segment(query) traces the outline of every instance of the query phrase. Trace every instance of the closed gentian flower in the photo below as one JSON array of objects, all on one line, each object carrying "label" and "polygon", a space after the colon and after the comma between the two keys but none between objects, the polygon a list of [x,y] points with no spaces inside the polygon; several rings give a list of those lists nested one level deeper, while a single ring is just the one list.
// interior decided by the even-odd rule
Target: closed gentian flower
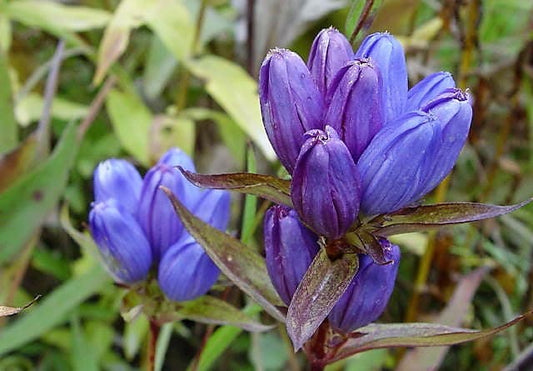
[{"label": "closed gentian flower", "polygon": [[332,127],[326,126],[325,131],[319,130],[311,130],[306,133],[307,139],[302,148],[296,164],[291,185],[291,196],[294,207],[303,222],[313,229],[316,233],[331,238],[340,238],[354,222],[359,210],[360,196],[360,183],[358,170],[347,147]]},{"label": "closed gentian flower", "polygon": [[403,48],[397,39],[388,33],[375,33],[366,37],[355,54],[355,58],[370,58],[379,69],[382,79],[383,85],[382,94],[382,102],[385,115],[385,123],[388,123],[404,112],[406,103],[408,87],[408,80],[406,64]]},{"label": "closed gentian flower", "polygon": [[377,320],[381,315],[386,307],[394,287],[400,259],[400,250],[398,246],[392,244],[384,238],[379,241],[386,257],[391,263],[383,265],[376,264],[369,255],[359,255],[359,270],[342,296],[333,308],[328,317],[331,326],[336,330],[347,333],[355,330]]},{"label": "closed gentian flower", "polygon": [[93,179],[95,202],[102,202],[110,199],[114,199],[125,209],[131,213],[135,213],[139,199],[142,185],[142,178],[135,168],[129,162],[119,159],[109,159],[100,163],[95,170]]},{"label": "closed gentian flower", "polygon": [[92,208],[89,215],[90,230],[95,241],[103,258],[102,261],[110,273],[117,281],[128,284],[134,283],[145,278],[149,270],[152,263],[152,254],[149,243],[144,234],[142,229],[137,222],[133,215],[119,205],[112,199],[106,201],[95,203]]},{"label": "closed gentian flower", "polygon": [[304,141],[303,134],[311,129],[322,127],[323,99],[307,67],[300,57],[291,51],[282,49],[273,49],[269,54],[261,66],[259,77],[259,93],[263,122],[268,136],[281,162],[291,174],[293,171],[300,148]]},{"label": "closed gentian flower", "polygon": [[318,237],[311,231],[301,224],[295,211],[285,206],[275,205],[266,211],[264,222],[264,242],[267,270],[274,286],[279,295],[285,304],[289,305],[293,295],[297,287],[319,249],[317,241]]},{"label": "closed gentian flower", "polygon": [[164,192],[160,190],[160,186],[164,186],[171,190],[184,205],[190,209],[196,204],[202,191],[189,183],[175,166],[182,166],[194,170],[189,157],[180,150],[171,150],[154,167],[149,170],[144,179],[137,214],[139,222],[147,236],[154,253],[154,260],[158,261],[166,249],[173,245],[184,232],[184,227],[173,209],[170,201]]},{"label": "closed gentian flower", "polygon": [[383,124],[384,116],[381,99],[381,84],[379,72],[370,60],[354,60],[339,70],[330,88],[330,97],[326,100],[330,103],[324,121],[335,129],[352,154],[352,158],[356,161]]},{"label": "closed gentian flower", "polygon": [[438,72],[429,75],[420,81],[409,90],[407,96],[407,102],[405,111],[410,111],[417,110],[428,103],[449,88],[455,88],[455,81],[449,72]]},{"label": "closed gentian flower", "polygon": [[[159,266],[158,281],[162,290],[168,298],[177,301],[191,300],[206,293],[216,281],[220,273],[219,269],[196,241],[185,232],[178,241],[164,252]],[[230,196],[227,191],[217,190],[208,190],[202,192],[201,198],[192,211],[196,216],[212,226],[220,230],[226,230],[229,221],[230,211]]]},{"label": "closed gentian flower", "polygon": [[431,165],[426,171],[424,183],[418,191],[422,195],[426,194],[438,185],[449,173],[453,167],[468,137],[472,116],[471,100],[469,94],[459,89],[451,88],[445,90],[443,93],[422,107],[422,110],[436,116],[439,120],[441,127],[442,135],[442,139],[434,152]]},{"label": "closed gentian flower", "polygon": [[362,185],[362,196],[361,207],[362,211],[369,215],[391,212],[406,206],[422,197],[419,190],[426,181],[424,175],[434,162],[437,150],[443,139],[440,122],[435,116],[419,111],[415,111],[404,115],[395,121],[384,127],[374,138],[360,158],[358,164],[360,172]]},{"label": "closed gentian flower", "polygon": [[334,28],[330,27],[321,31],[315,38],[311,47],[307,65],[322,95],[326,97],[327,89],[331,82],[339,70],[348,62],[353,59],[354,54],[351,45],[344,35]]},{"label": "closed gentian flower", "polygon": [[205,252],[201,246],[190,236],[186,236],[174,245],[167,249],[163,256],[159,265],[158,278],[159,285],[166,296],[172,300],[179,301],[191,300],[205,294],[216,281],[220,273],[220,271]]}]

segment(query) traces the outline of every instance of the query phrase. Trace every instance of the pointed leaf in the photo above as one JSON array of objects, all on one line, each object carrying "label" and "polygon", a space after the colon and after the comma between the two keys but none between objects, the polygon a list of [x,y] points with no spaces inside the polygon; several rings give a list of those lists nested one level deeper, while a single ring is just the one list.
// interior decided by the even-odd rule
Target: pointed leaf
[{"label": "pointed leaf", "polygon": [[236,239],[225,233],[214,228],[193,215],[172,193],[168,188],[161,187],[171,201],[174,208],[188,231],[204,249],[213,261],[230,280],[255,300],[271,315],[278,320],[284,322],[284,316],[275,306],[283,304],[270,281],[264,260],[259,254]]},{"label": "pointed leaf", "polygon": [[388,236],[396,234],[406,233],[426,230],[440,227],[445,225],[467,223],[495,217],[512,212],[522,207],[531,202],[533,197],[518,204],[506,206],[465,202],[456,202],[417,206],[405,208],[390,214],[379,216],[370,221],[369,224],[380,223],[378,230],[374,233],[381,236]]},{"label": "pointed leaf", "polygon": [[348,286],[358,270],[358,259],[357,254],[346,254],[335,260],[331,261],[323,247],[318,253],[298,286],[288,309],[286,322],[288,334],[292,340],[295,351],[301,348],[306,341],[311,337],[329,313]]},{"label": "pointed leaf", "polygon": [[18,128],[13,109],[14,105],[12,90],[12,87],[9,74],[9,65],[7,56],[5,52],[0,51],[0,112],[2,112],[2,119],[0,122],[0,131],[2,134],[0,137],[0,154],[2,154],[13,149],[18,144]]},{"label": "pointed leaf", "polygon": [[264,198],[278,204],[286,205],[292,208],[292,203],[290,197],[290,181],[281,179],[267,175],[247,173],[240,173],[220,174],[210,175],[194,173],[186,170],[180,167],[180,170],[188,180],[199,187],[231,190]]},{"label": "pointed leaf", "polygon": [[423,346],[421,347],[436,346],[444,346],[453,345],[475,340],[496,334],[523,320],[528,316],[533,314],[532,310],[498,327],[480,331],[429,323],[373,324],[364,327],[358,330],[361,336],[350,339],[344,344],[340,350],[330,362],[336,361],[364,351],[380,348]]},{"label": "pointed leaf", "polygon": [[76,125],[70,125],[65,129],[59,142],[51,156],[36,168],[19,179],[8,188],[0,194],[0,262],[4,262],[9,259],[24,246],[44,221],[51,210],[56,206],[58,201],[62,196],[68,179],[69,171],[74,162],[78,148],[76,140]]},{"label": "pointed leaf", "polygon": [[[439,315],[435,322],[445,325],[452,326],[460,326],[468,312],[475,293],[483,278],[489,270],[488,267],[481,267],[462,277],[446,307]],[[396,371],[421,371],[431,369],[438,369],[446,354],[449,348],[447,345],[442,347],[422,348],[416,348],[411,350],[405,355],[397,366]]]},{"label": "pointed leaf", "polygon": [[2,317],[14,315],[19,313],[29,307],[39,299],[42,296],[38,295],[31,301],[25,305],[21,307],[16,307],[0,306],[0,317]]},{"label": "pointed leaf", "polygon": [[231,325],[253,332],[267,331],[276,326],[263,325],[228,303],[212,296],[202,296],[200,298],[182,303],[183,307],[174,314],[178,317],[209,324]]}]

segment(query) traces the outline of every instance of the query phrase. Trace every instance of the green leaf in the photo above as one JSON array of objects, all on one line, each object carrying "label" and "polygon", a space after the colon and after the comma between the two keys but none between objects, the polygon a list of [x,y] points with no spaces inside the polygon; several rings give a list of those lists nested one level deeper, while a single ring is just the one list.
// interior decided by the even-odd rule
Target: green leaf
[{"label": "green leaf", "polygon": [[162,42],[173,55],[179,60],[187,58],[190,54],[193,42],[193,36],[195,33],[195,25],[188,9],[180,0],[160,0],[152,1],[152,6],[145,16],[146,25],[160,38]]},{"label": "green leaf", "polygon": [[123,0],[115,12],[112,19],[106,29],[98,51],[98,63],[94,78],[94,82],[98,84],[102,81],[110,67],[125,51],[129,41],[130,31],[145,24],[159,37],[168,50],[172,52],[178,60],[188,56],[191,48],[194,31],[194,24],[186,7],[178,0]]},{"label": "green leaf", "polygon": [[199,187],[219,189],[225,189],[253,195],[267,199],[275,203],[286,205],[292,207],[290,195],[290,181],[281,179],[268,175],[245,173],[236,173],[209,175],[190,172],[180,167],[181,171],[188,180]]},{"label": "green leaf", "polygon": [[322,248],[316,256],[301,281],[294,294],[287,313],[286,324],[288,334],[292,341],[295,351],[299,350],[303,345],[315,332],[344,292],[357,272],[359,263],[357,254],[345,254],[341,257],[332,261],[328,256],[325,248]]},{"label": "green leaf", "polygon": [[[215,361],[219,358],[230,345],[238,336],[242,331],[241,329],[233,326],[224,326],[217,329],[209,339],[206,344],[195,367],[191,364],[187,369],[187,371],[197,370],[198,371],[206,371],[210,369]],[[244,313],[250,316],[257,314],[261,311],[261,307],[255,304],[248,304],[243,310]]]},{"label": "green leaf", "polygon": [[125,356],[128,361],[132,361],[138,353],[140,348],[148,333],[149,327],[149,322],[145,316],[139,316],[133,320],[124,322],[123,349]]},{"label": "green leaf", "polygon": [[455,224],[468,223],[485,219],[491,218],[512,212],[526,205],[531,202],[533,197],[518,204],[505,206],[466,202],[459,202],[445,203],[408,207],[392,213],[378,216],[368,222],[371,225],[377,225],[377,229],[374,233],[381,236],[388,236],[397,234],[421,231],[436,228],[447,225]]},{"label": "green leaf", "polygon": [[181,219],[183,224],[188,231],[205,250],[210,257],[226,276],[242,290],[256,301],[272,316],[280,321],[284,321],[284,316],[275,306],[283,304],[270,281],[264,260],[258,253],[231,236],[212,227],[193,215],[172,193],[168,188],[160,187],[170,199],[175,210]]},{"label": "green leaf", "polygon": [[506,329],[523,320],[528,316],[533,314],[532,310],[502,325],[495,328],[480,331],[454,327],[444,325],[429,323],[373,324],[369,325],[359,329],[357,333],[353,333],[351,338],[344,344],[340,350],[330,362],[333,362],[370,349],[398,347],[411,347],[446,346],[458,344],[479,339],[496,334]]},{"label": "green leaf", "polygon": [[102,285],[108,281],[108,276],[100,266],[93,266],[93,268],[82,275],[72,279],[60,286],[40,301],[38,305],[29,312],[0,331],[0,355],[4,354],[16,349],[25,344],[36,339],[57,325],[66,320],[69,312],[100,289]]},{"label": "green leaf", "polygon": [[97,56],[97,65],[95,74],[93,80],[94,84],[99,84],[105,76],[108,70],[112,65],[124,52],[128,44],[131,30],[140,26],[144,23],[144,15],[153,0],[122,0],[113,14],[113,16],[105,30],[103,37],[99,45]]},{"label": "green leaf", "polygon": [[196,123],[185,115],[180,115],[175,116],[159,115],[154,117],[150,132],[151,136],[150,141],[150,152],[153,156],[158,157],[162,156],[169,148],[177,146],[192,157],[194,152],[196,127]]},{"label": "green leaf", "polygon": [[71,6],[65,5],[52,1],[30,0],[8,1],[2,9],[11,20],[17,21],[31,28],[41,29],[69,42],[70,44],[81,47],[86,53],[92,53],[84,39],[74,32],[86,31],[104,27],[109,21],[111,17],[110,13],[103,10],[80,6]]},{"label": "green leaf", "polygon": [[140,162],[147,167],[150,163],[149,141],[150,127],[153,119],[151,113],[139,97],[129,90],[122,92],[114,89],[109,92],[106,102],[106,107],[115,132],[122,146]]},{"label": "green leaf", "polygon": [[185,61],[188,69],[197,77],[205,81],[206,85],[206,89],[213,98],[235,121],[242,129],[257,145],[268,159],[272,161],[276,158],[275,154],[266,135],[262,122],[260,111],[257,89],[257,83],[238,65],[219,57],[210,55],[197,59]]},{"label": "green leaf", "polygon": [[182,303],[183,307],[175,313],[180,317],[191,320],[209,324],[214,324],[231,325],[242,328],[248,331],[257,332],[268,331],[275,326],[264,325],[256,321],[225,301],[219,299],[211,296],[202,296],[200,298]]},{"label": "green leaf", "polygon": [[76,141],[76,125],[69,125],[64,131],[60,141],[52,155],[39,166],[13,184],[0,195],[0,263],[8,260],[24,246],[41,225],[50,211],[55,207],[62,196],[67,183],[69,171],[73,164],[78,148]]},{"label": "green leaf", "polygon": [[9,73],[9,66],[6,53],[0,50],[0,111],[2,114],[2,118],[0,121],[0,131],[3,135],[0,135],[0,154],[2,154],[13,149],[18,144],[18,129],[13,110],[14,104],[11,83]]},{"label": "green leaf", "polygon": [[143,91],[150,100],[156,99],[161,93],[169,81],[178,63],[176,59],[165,46],[157,35],[153,35],[150,43],[150,47],[146,59],[143,77]]},{"label": "green leaf", "polygon": [[98,371],[98,360],[96,359],[94,349],[88,341],[81,325],[79,319],[76,315],[73,315],[70,322],[72,347],[70,354],[72,369],[78,371]]},{"label": "green leaf", "polygon": [[[30,93],[22,98],[17,104],[15,111],[16,116],[21,126],[25,127],[29,125],[30,123],[38,121],[41,117],[44,104],[44,100],[42,96],[36,93]],[[58,97],[55,97],[52,102],[51,116],[65,121],[78,120],[86,117],[88,113],[88,108],[87,106]]]}]

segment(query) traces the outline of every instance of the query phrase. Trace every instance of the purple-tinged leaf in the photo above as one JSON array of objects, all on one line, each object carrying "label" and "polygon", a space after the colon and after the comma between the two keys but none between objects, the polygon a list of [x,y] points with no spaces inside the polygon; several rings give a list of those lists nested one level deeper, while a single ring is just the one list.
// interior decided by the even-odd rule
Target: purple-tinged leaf
[{"label": "purple-tinged leaf", "polygon": [[241,193],[254,195],[271,201],[278,204],[282,204],[292,208],[292,204],[290,196],[290,181],[277,178],[272,176],[260,174],[242,173],[217,174],[211,175],[194,173],[179,167],[180,170],[188,180],[197,186],[205,188],[216,189],[224,189],[236,191]]},{"label": "purple-tinged leaf", "polygon": [[383,247],[380,243],[377,237],[371,233],[365,230],[361,230],[356,233],[350,233],[345,236],[348,242],[349,242],[360,250],[360,252],[369,255],[373,259],[375,263],[382,265],[390,263],[390,260],[386,257],[384,252]]},{"label": "purple-tinged leaf", "polygon": [[372,324],[359,329],[355,334],[360,333],[360,336],[347,340],[340,350],[329,362],[337,361],[358,353],[372,349],[398,347],[420,347],[443,346],[453,345],[475,340],[496,334],[506,329],[523,320],[528,316],[533,314],[533,309],[502,325],[495,328],[480,331],[430,323]]},{"label": "purple-tinged leaf", "polygon": [[262,306],[269,314],[281,322],[285,320],[283,315],[275,306],[283,304],[270,281],[264,260],[260,255],[231,236],[214,228],[193,215],[172,193],[168,188],[160,187],[169,198],[176,212],[181,219],[183,224],[188,231],[204,249],[213,261],[227,277]]},{"label": "purple-tinged leaf", "polygon": [[325,249],[321,249],[314,259],[295,292],[289,307],[286,320],[287,331],[293,343],[295,351],[299,350],[303,345],[314,333],[329,313],[348,286],[358,270],[358,259],[357,254],[345,254],[341,257],[332,261],[328,256]]},{"label": "purple-tinged leaf", "polygon": [[380,225],[374,233],[380,236],[388,236],[399,234],[426,230],[436,228],[447,225],[466,223],[492,218],[512,212],[522,207],[531,202],[533,197],[518,204],[505,206],[478,203],[462,202],[458,202],[444,203],[411,207],[407,207],[392,213],[378,216],[369,222],[369,224]]},{"label": "purple-tinged leaf", "polygon": [[[489,270],[488,267],[481,267],[462,278],[458,284],[451,299],[445,308],[434,321],[437,323],[450,326],[459,326],[463,321],[471,304],[473,297],[483,278]],[[409,351],[402,359],[395,371],[421,371],[431,369],[438,369],[450,346],[441,346],[443,347],[421,348],[416,348]]]},{"label": "purple-tinged leaf", "polygon": [[262,324],[242,312],[238,309],[223,300],[210,296],[203,296],[193,300],[184,302],[176,305],[181,307],[181,308],[161,314],[160,320],[169,321],[182,319],[186,319],[208,324],[225,325],[231,325],[253,332],[261,332],[269,330],[276,326]]}]

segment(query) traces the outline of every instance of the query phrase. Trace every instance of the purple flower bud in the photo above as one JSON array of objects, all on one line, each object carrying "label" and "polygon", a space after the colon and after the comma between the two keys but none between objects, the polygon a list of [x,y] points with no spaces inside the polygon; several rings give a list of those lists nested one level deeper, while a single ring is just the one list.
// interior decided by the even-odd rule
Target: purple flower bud
[{"label": "purple flower bud", "polygon": [[359,270],[344,293],[331,311],[328,318],[332,327],[339,331],[347,333],[355,330],[377,320],[381,315],[386,307],[393,290],[400,260],[400,251],[399,247],[391,243],[383,238],[380,242],[385,252],[385,256],[392,262],[385,265],[379,265],[375,263],[369,255],[359,255]]},{"label": "purple flower bud", "polygon": [[389,122],[404,112],[406,102],[408,86],[408,80],[406,64],[403,48],[395,37],[387,33],[375,33],[366,37],[355,54],[356,58],[370,58],[378,68],[381,74],[383,83],[383,102],[385,114],[385,124]]},{"label": "purple flower bud", "polygon": [[284,302],[289,305],[293,295],[297,287],[319,249],[317,241],[318,237],[300,223],[295,211],[285,206],[275,205],[266,211],[264,222],[264,242],[267,268],[269,275],[276,290]]},{"label": "purple flower bud", "polygon": [[449,88],[455,88],[455,81],[449,72],[439,72],[429,75],[420,81],[408,91],[407,100],[406,111],[418,110],[432,100]]},{"label": "purple flower bud", "polygon": [[324,121],[338,132],[352,155],[353,159],[357,161],[361,154],[374,136],[383,125],[384,117],[381,98],[381,84],[379,72],[370,60],[354,60],[340,70],[330,86],[330,93],[327,100],[330,104]]},{"label": "purple flower bud", "polygon": [[338,71],[348,62],[353,59],[354,55],[351,45],[344,35],[334,28],[330,27],[321,31],[315,38],[311,47],[307,65],[322,95],[326,96],[327,89]]},{"label": "purple flower bud", "polygon": [[449,173],[453,167],[467,139],[472,119],[472,114],[471,99],[468,93],[455,88],[451,88],[446,90],[440,95],[423,107],[422,110],[438,118],[441,126],[442,136],[438,146],[433,155],[431,163],[426,170],[425,179],[418,190],[421,197],[437,186]]},{"label": "purple flower bud", "polygon": [[152,258],[150,246],[141,228],[132,214],[121,208],[114,199],[103,202],[95,203],[92,208],[89,215],[90,230],[102,256],[102,261],[110,273],[117,281],[125,283],[133,283],[141,280],[145,278],[150,268],[152,262]]},{"label": "purple flower bud", "polygon": [[212,261],[199,244],[191,236],[185,236],[167,250],[164,254],[159,265],[158,278],[159,285],[167,297],[175,301],[182,301],[191,300],[205,294],[216,281],[220,273],[219,269]]},{"label": "purple flower bud", "polygon": [[145,232],[152,247],[155,261],[159,260],[165,251],[176,242],[183,232],[184,227],[173,209],[170,201],[163,191],[158,188],[164,186],[170,189],[182,203],[190,209],[198,202],[201,194],[200,190],[189,183],[175,166],[191,166],[190,158],[181,151],[172,150],[156,165],[147,173],[144,179],[137,216],[140,224]]},{"label": "purple flower bud", "polygon": [[360,182],[357,168],[346,145],[340,139],[336,131],[331,126],[326,126],[325,132],[317,129],[306,132],[307,139],[302,147],[295,168],[291,185],[291,196],[294,207],[302,220],[318,234],[331,238],[339,238],[347,231],[354,221],[359,211],[360,195]]},{"label": "purple flower bud", "polygon": [[94,186],[95,202],[103,202],[111,199],[115,199],[117,203],[132,214],[136,213],[137,204],[139,200],[142,184],[142,178],[134,167],[128,161],[117,159],[110,159],[100,163],[94,171],[93,182]]},{"label": "purple flower bud", "polygon": [[304,141],[303,134],[310,129],[322,127],[323,99],[308,69],[299,56],[291,51],[283,49],[273,49],[268,55],[261,66],[259,80],[259,94],[263,121],[268,137],[282,164],[283,164],[291,174],[295,165],[299,150]]},{"label": "purple flower bud", "polygon": [[441,144],[441,125],[435,116],[420,111],[416,111],[405,114],[389,125],[385,126],[374,138],[360,158],[358,164],[361,176],[362,190],[361,210],[368,215],[391,212],[406,206],[421,197],[419,190],[425,181],[424,176],[434,161],[435,154]]}]

